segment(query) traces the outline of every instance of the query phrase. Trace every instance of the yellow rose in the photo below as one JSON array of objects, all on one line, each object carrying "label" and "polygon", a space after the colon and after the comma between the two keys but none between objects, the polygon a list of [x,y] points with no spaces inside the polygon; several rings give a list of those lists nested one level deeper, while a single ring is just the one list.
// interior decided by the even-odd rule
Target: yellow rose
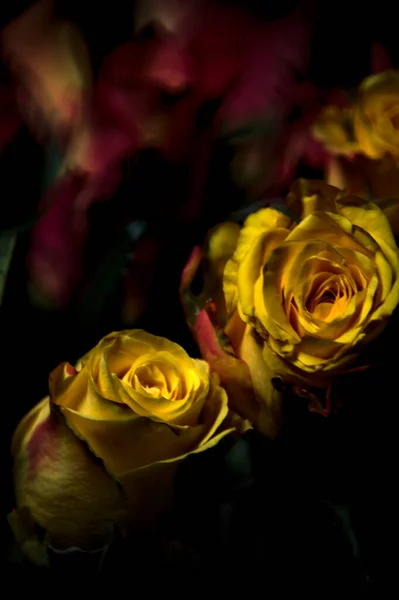
[{"label": "yellow rose", "polygon": [[374,159],[381,158],[387,153],[393,156],[397,163],[399,162],[399,70],[390,70],[366,78],[360,87],[358,97],[354,109],[354,130],[361,152]]},{"label": "yellow rose", "polygon": [[[347,197],[337,189],[322,182],[300,180],[294,184],[287,200],[288,209],[302,219],[299,223],[271,207],[258,210],[246,219],[239,235],[236,250],[225,266],[223,282],[227,317],[223,328],[230,340],[235,354],[248,365],[256,398],[263,408],[255,415],[256,425],[271,435],[276,434],[280,417],[280,394],[274,389],[272,378],[287,379],[300,386],[327,389],[334,375],[342,373],[357,356],[363,346],[381,332],[399,302],[399,252],[388,219],[378,206],[356,197]],[[244,416],[247,410],[245,395],[241,394],[241,406],[234,409]],[[393,214],[395,200],[385,207]],[[197,337],[206,337],[198,330]],[[248,405],[253,416],[254,406]],[[213,364],[218,371],[218,359]]]},{"label": "yellow rose", "polygon": [[111,333],[73,367],[68,363],[63,363],[53,371],[50,377],[50,398],[46,398],[23,419],[14,434],[12,451],[15,459],[15,491],[18,510],[28,509],[35,522],[48,532],[52,544],[59,548],[77,546],[86,549],[97,547],[109,536],[110,524],[123,529],[130,524],[143,526],[152,524],[156,515],[166,509],[171,499],[173,477],[180,461],[189,454],[207,450],[234,429],[227,424],[227,393],[220,387],[216,376],[211,376],[206,362],[192,358],[177,344],[138,330]]},{"label": "yellow rose", "polygon": [[[313,128],[314,136],[321,142],[330,154],[325,171],[325,180],[330,184],[346,190],[347,194],[355,195],[377,203],[376,199],[399,198],[399,176],[398,159],[392,149],[381,150],[384,144],[380,143],[381,152],[376,150],[379,133],[383,128],[370,125],[369,130],[366,126],[366,121],[362,116],[359,101],[356,111],[352,109],[347,111],[352,117],[352,123],[348,117],[345,127],[343,123],[343,112],[335,107],[326,107]],[[358,139],[354,138],[355,132],[354,115]],[[370,151],[372,140],[374,150]],[[399,139],[394,143],[399,144]]]},{"label": "yellow rose", "polygon": [[[360,86],[352,106],[342,109],[335,106],[328,106],[323,109],[313,125],[312,129],[314,137],[321,142],[328,152],[333,155],[345,155],[351,157],[358,153],[373,159],[387,160],[387,167],[393,159],[397,169],[399,158],[399,70],[388,70],[381,73],[367,77]],[[380,168],[387,168],[384,163]],[[396,177],[393,173],[389,178]]]},{"label": "yellow rose", "polygon": [[354,137],[353,130],[353,108],[347,108],[341,109],[336,106],[330,105],[324,108],[321,112],[313,126],[312,131],[315,138],[323,144],[327,151],[334,155],[352,155],[359,150],[358,144]]}]

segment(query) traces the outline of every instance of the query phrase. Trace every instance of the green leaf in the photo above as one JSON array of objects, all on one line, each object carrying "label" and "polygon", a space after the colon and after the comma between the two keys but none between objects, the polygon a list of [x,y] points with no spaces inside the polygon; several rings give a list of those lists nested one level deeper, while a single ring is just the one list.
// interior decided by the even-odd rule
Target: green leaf
[{"label": "green leaf", "polygon": [[222,132],[222,138],[229,143],[234,143],[256,139],[268,134],[273,135],[276,130],[276,121],[272,118],[265,119],[262,119],[250,121],[236,127]]},{"label": "green leaf", "polygon": [[11,262],[16,243],[17,237],[17,232],[5,232],[0,234],[0,305],[1,305],[3,298],[6,281],[8,274]]},{"label": "green leaf", "polygon": [[140,221],[136,221],[128,224],[124,230],[116,237],[113,244],[98,268],[88,286],[87,291],[82,301],[79,313],[81,321],[87,324],[96,322],[104,309],[107,302],[117,286],[123,275],[127,262],[127,256],[134,246],[146,231],[147,227],[146,223]]},{"label": "green leaf", "polygon": [[45,156],[44,173],[42,183],[42,194],[45,194],[46,192],[58,177],[63,160],[63,156],[61,151],[56,144],[49,144],[45,152]]}]

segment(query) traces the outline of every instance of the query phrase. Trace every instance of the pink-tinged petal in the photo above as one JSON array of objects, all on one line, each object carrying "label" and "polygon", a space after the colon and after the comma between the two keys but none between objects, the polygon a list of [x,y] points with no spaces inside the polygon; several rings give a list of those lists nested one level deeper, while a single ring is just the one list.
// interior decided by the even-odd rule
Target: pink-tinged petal
[{"label": "pink-tinged petal", "polygon": [[92,453],[85,441],[77,438],[71,429],[59,407],[46,398],[34,408],[19,424],[13,438],[14,476],[14,489],[17,508],[24,508],[28,509],[34,521],[47,532],[52,546],[63,550],[72,546],[88,550],[96,549],[109,538],[109,527],[112,523],[124,527],[126,520],[126,497],[121,488],[106,470],[102,461]]},{"label": "pink-tinged petal", "polygon": [[203,309],[199,313],[195,324],[193,328],[193,333],[203,357],[208,363],[212,371],[217,374],[223,387],[227,391],[229,404],[230,408],[244,419],[248,419],[253,423],[257,423],[260,413],[261,408],[255,397],[251,376],[248,366],[245,362],[224,351],[214,328],[206,311]]},{"label": "pink-tinged petal", "polygon": [[77,374],[77,371],[74,366],[67,362],[65,366],[67,374],[71,376],[73,376]]},{"label": "pink-tinged petal", "polygon": [[197,316],[196,322],[193,328],[194,334],[199,346],[202,356],[209,362],[218,357],[223,357],[225,354],[221,346],[218,338],[206,310],[202,309]]},{"label": "pink-tinged petal", "polygon": [[49,416],[36,427],[32,434],[27,447],[28,472],[27,476],[31,478],[36,476],[37,473],[40,469],[43,462],[50,463],[56,463],[59,455],[59,451],[57,439],[57,426],[49,413]]},{"label": "pink-tinged petal", "polygon": [[183,272],[180,289],[181,301],[186,314],[188,324],[199,347],[202,356],[208,363],[212,371],[217,374],[228,395],[229,407],[244,419],[248,419],[253,423],[257,423],[261,412],[261,408],[255,397],[250,372],[247,364],[225,350],[229,348],[231,352],[230,343],[226,336],[218,333],[208,314],[208,310],[212,310],[212,306],[208,303],[205,309],[203,305],[203,294],[197,297],[190,291],[190,287],[197,271],[201,266],[201,261],[204,257],[202,251],[195,247]]},{"label": "pink-tinged petal", "polygon": [[28,259],[31,283],[31,290],[34,301],[39,304],[61,307],[68,303],[81,277],[84,247],[88,225],[88,210],[93,203],[110,197],[122,178],[121,161],[127,156],[133,154],[137,147],[135,138],[127,134],[125,128],[112,121],[112,114],[108,120],[96,111],[82,128],[76,130],[70,141],[63,165],[63,170],[58,180],[46,194],[43,204],[43,216],[32,229],[31,246]]},{"label": "pink-tinged petal", "polygon": [[203,257],[201,247],[198,246],[194,247],[186,264],[182,272],[181,281],[181,291],[184,292],[189,286],[194,277]]}]

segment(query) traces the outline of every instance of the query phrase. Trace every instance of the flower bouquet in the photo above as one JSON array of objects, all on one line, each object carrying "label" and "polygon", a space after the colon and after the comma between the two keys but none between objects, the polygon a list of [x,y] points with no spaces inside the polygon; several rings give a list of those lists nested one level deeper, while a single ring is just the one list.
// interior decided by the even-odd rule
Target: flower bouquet
[{"label": "flower bouquet", "polygon": [[[303,80],[309,53],[307,38],[316,20],[309,5],[265,22],[236,2],[136,2],[134,38],[109,53],[95,76],[79,32],[54,16],[53,3],[42,0],[11,22],[1,38],[16,82],[3,98],[11,113],[9,127],[0,127],[0,141],[9,140],[24,120],[41,144],[55,144],[57,161],[32,224],[26,252],[29,301],[42,310],[68,308],[73,318],[56,331],[57,351],[48,349],[50,365],[46,395],[32,398],[26,390],[38,359],[12,387],[12,397],[29,407],[11,437],[13,500],[7,515],[8,567],[14,589],[28,581],[42,592],[58,587],[96,591],[133,585],[141,591],[208,594],[219,587],[226,594],[260,592],[279,598],[300,591],[336,598],[345,590],[353,597],[386,597],[396,568],[392,549],[396,460],[395,403],[399,298],[398,73],[388,61],[352,90],[322,90]],[[223,175],[240,200],[228,200],[208,213],[204,198],[212,184],[215,148],[222,144],[230,159]],[[20,230],[1,231],[1,293]],[[108,278],[123,282],[124,297],[117,315],[102,323],[104,296],[116,297]],[[85,252],[102,253],[106,269],[96,270],[97,282],[85,296]],[[104,234],[94,250],[89,246],[94,204],[101,200],[106,204]],[[133,210],[118,202],[121,185],[133,181],[138,198]],[[142,189],[165,189],[164,203],[148,208]],[[13,332],[7,354],[20,356],[22,340],[30,341]],[[99,246],[118,237],[121,259]],[[149,177],[143,174],[143,152],[155,151]],[[91,318],[97,325],[85,338],[83,323]],[[170,250],[175,233],[180,245],[177,253]],[[282,34],[291,38],[292,46],[281,46]],[[74,328],[64,349],[67,326]],[[87,312],[76,310],[83,297]],[[18,111],[9,99],[18,97]],[[317,177],[302,176],[310,169]]]},{"label": "flower bouquet", "polygon": [[[316,181],[300,180],[293,185],[284,207],[264,207],[251,214],[243,223],[224,223],[211,231],[204,249],[195,249],[182,275],[181,298],[203,359],[192,358],[176,343],[135,329],[109,334],[75,364],[63,363],[49,375],[49,394],[19,424],[13,438],[14,480],[17,507],[7,517],[23,556],[44,568],[78,556],[82,566],[89,557],[99,569],[115,551],[130,554],[143,546],[146,559],[164,569],[170,563],[195,578],[202,569],[220,568],[251,557],[252,567],[267,558],[273,566],[269,584],[286,589],[279,579],[292,560],[302,581],[304,574],[299,545],[316,566],[315,552],[328,543],[330,551],[339,552],[340,574],[330,585],[342,584],[341,576],[349,578],[351,590],[365,587],[370,577],[351,522],[352,502],[359,502],[358,480],[373,468],[360,461],[357,452],[370,454],[370,448],[363,449],[365,432],[378,438],[379,419],[375,412],[375,401],[392,379],[395,310],[399,302],[399,252],[390,223],[380,206]],[[203,288],[192,290],[196,274],[200,273]],[[311,583],[320,586],[320,563]],[[294,543],[287,555],[286,542],[293,536]]]}]

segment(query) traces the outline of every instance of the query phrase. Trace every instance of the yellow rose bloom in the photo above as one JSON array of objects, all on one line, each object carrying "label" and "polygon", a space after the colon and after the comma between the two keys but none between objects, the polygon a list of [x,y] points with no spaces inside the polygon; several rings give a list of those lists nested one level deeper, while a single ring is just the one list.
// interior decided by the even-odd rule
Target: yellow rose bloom
[{"label": "yellow rose bloom", "polygon": [[321,112],[313,126],[312,131],[315,138],[323,144],[327,151],[334,155],[352,155],[359,150],[358,142],[354,139],[353,124],[353,108],[347,108],[341,109],[336,106],[330,105],[324,108]]},{"label": "yellow rose bloom", "polygon": [[352,106],[342,109],[332,105],[326,107],[321,111],[312,128],[313,136],[321,142],[327,151],[333,155],[344,155],[352,157],[356,154],[361,154],[375,160],[388,160],[388,164],[393,160],[397,167],[399,159],[399,71],[391,69],[366,78],[360,86]]},{"label": "yellow rose bloom", "polygon": [[110,523],[122,529],[131,524],[145,526],[152,524],[157,514],[165,510],[171,500],[173,478],[179,462],[190,453],[200,452],[213,446],[233,429],[227,422],[228,409],[226,392],[219,386],[217,376],[210,374],[208,364],[204,361],[190,358],[181,347],[170,341],[139,330],[111,333],[73,367],[68,363],[63,363],[53,371],[50,377],[50,398],[46,398],[21,421],[14,435],[12,450],[15,461],[15,492],[18,509],[28,509],[35,522],[48,532],[52,544],[59,548],[78,546],[85,549],[96,547],[109,535]]},{"label": "yellow rose bloom", "polygon": [[[399,302],[399,253],[389,221],[381,208],[360,198],[346,196],[339,190],[322,182],[300,180],[294,184],[287,200],[288,208],[301,219],[299,223],[271,207],[262,209],[250,215],[243,224],[233,256],[227,261],[224,271],[223,284],[227,316],[224,329],[232,344],[235,354],[248,365],[255,394],[276,424],[280,415],[279,396],[271,382],[274,377],[291,380],[298,385],[327,388],[333,376],[341,373],[358,355],[363,346],[381,332]],[[397,202],[392,201],[385,206],[392,215]],[[245,399],[242,399],[241,414],[245,414]]]},{"label": "yellow rose bloom", "polygon": [[385,154],[391,154],[398,164],[399,160],[399,70],[390,70],[366,78],[360,87],[358,97],[354,109],[354,132],[361,151],[368,156],[375,159],[383,158]]}]

